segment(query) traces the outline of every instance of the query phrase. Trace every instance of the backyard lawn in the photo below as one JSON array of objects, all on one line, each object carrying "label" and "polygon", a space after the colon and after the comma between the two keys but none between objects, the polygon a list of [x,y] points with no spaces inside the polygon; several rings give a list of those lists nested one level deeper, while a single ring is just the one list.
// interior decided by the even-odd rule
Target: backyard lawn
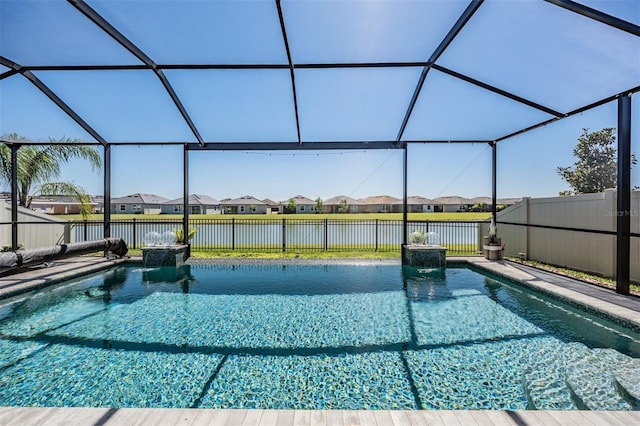
[{"label": "backyard lawn", "polygon": [[[256,220],[280,220],[285,219],[308,220],[330,219],[331,220],[402,220],[402,213],[355,213],[337,214],[279,214],[275,215],[259,214],[243,214],[237,215],[227,214],[221,215],[217,214],[211,215],[190,215],[190,220],[203,219],[223,219],[228,220],[233,219]],[[485,220],[490,218],[491,212],[452,212],[450,213],[441,212],[437,213],[408,213],[408,220],[452,221],[466,221]],[[182,215],[178,214],[111,214],[111,221],[136,219],[137,220],[177,220],[182,219]],[[56,215],[59,219],[78,220],[84,219],[79,213],[74,215]],[[102,221],[104,216],[101,214],[92,214],[86,219]]]}]

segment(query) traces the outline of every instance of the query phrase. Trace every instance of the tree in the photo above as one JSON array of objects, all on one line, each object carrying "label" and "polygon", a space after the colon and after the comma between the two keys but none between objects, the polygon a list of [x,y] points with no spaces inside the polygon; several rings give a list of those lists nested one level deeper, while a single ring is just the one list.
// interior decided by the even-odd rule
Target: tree
[{"label": "tree", "polygon": [[[589,129],[584,129],[572,154],[578,159],[572,166],[556,168],[558,173],[571,187],[571,191],[562,191],[559,195],[569,195],[600,192],[608,188],[616,188],[617,180],[617,160],[615,144],[616,140],[614,128],[604,128],[589,134]],[[637,161],[632,156],[632,165]]]},{"label": "tree", "polygon": [[340,204],[337,211],[339,212],[337,213],[349,213],[350,209],[350,207],[346,199],[342,199],[341,201],[340,199]]},{"label": "tree", "polygon": [[295,198],[290,198],[284,208],[286,213],[296,213],[297,202],[296,202]]},{"label": "tree", "polygon": [[[38,194],[71,196],[77,199],[81,205],[81,211],[84,217],[89,213],[90,197],[82,187],[71,182],[55,181],[60,176],[62,164],[66,163],[73,158],[85,159],[91,164],[92,170],[101,169],[101,158],[99,153],[93,146],[79,145],[81,141],[69,138],[63,138],[57,141],[50,137],[51,145],[23,145],[17,150],[18,205],[29,208],[34,195]],[[0,180],[9,185],[11,184],[11,149],[4,143],[0,148]],[[4,136],[7,141],[21,142],[27,139],[14,133]]]},{"label": "tree", "polygon": [[322,212],[323,208],[323,200],[319,197],[315,199],[315,208],[316,214],[318,214]]}]

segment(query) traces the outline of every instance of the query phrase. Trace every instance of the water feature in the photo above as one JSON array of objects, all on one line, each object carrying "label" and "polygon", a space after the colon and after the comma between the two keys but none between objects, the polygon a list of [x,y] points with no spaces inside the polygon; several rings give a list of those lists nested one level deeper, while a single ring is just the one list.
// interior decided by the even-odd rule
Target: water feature
[{"label": "water feature", "polygon": [[175,233],[170,231],[160,234],[157,232],[153,231],[146,234],[144,238],[144,246],[142,249],[144,267],[149,268],[165,266],[173,266],[178,267],[182,266],[187,258],[187,245],[176,244],[177,238]]}]

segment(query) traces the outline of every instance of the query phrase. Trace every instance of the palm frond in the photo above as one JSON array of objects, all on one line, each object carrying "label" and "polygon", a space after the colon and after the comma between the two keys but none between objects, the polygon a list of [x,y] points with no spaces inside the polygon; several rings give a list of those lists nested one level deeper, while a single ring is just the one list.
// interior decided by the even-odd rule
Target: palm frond
[{"label": "palm frond", "polygon": [[80,204],[80,212],[85,220],[91,213],[91,198],[82,187],[70,182],[48,182],[37,188],[37,193],[43,195],[67,196],[75,198]]}]

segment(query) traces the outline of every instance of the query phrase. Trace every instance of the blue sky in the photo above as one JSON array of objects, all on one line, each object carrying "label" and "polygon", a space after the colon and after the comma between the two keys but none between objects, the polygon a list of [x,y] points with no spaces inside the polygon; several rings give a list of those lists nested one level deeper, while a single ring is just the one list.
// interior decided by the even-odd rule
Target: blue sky
[{"label": "blue sky", "polygon": [[[564,113],[640,84],[640,43],[638,39],[544,2],[527,0],[487,0],[437,63],[443,66]],[[182,148],[175,146],[145,146],[145,142],[196,141],[152,71],[33,71],[108,141],[141,141],[140,145],[112,148],[112,196],[143,192],[174,198],[182,196]],[[157,63],[287,63],[274,1],[148,1],[86,1]],[[284,1],[283,10],[294,63],[426,60],[466,6],[468,1]],[[402,150],[369,151],[195,152],[190,154],[191,193],[204,193],[219,199],[246,195],[283,200],[299,193],[311,198],[345,194],[356,198],[382,194],[402,196]],[[422,69],[418,67],[389,69],[296,69],[296,84],[303,141],[394,140]],[[297,135],[288,70],[165,70],[166,75],[204,138],[209,141],[295,141]],[[97,28],[65,1],[0,0],[0,54],[22,65],[139,64],[138,60]],[[547,114],[431,69],[404,135],[406,139],[493,139],[551,117]],[[615,102],[499,143],[498,153],[498,197],[552,196],[568,188],[554,170],[573,163],[572,150],[583,128],[617,127]],[[409,145],[409,194],[433,198],[446,195],[477,196],[491,194],[491,152],[486,144]],[[19,74],[0,81],[0,134],[17,133],[37,141],[65,136],[91,141],[91,137]],[[102,193],[102,178],[83,162],[73,161],[63,169],[62,178],[81,184],[92,194]],[[640,2],[584,0],[585,4],[640,25]],[[632,141],[638,145],[640,124],[632,128]],[[640,186],[640,171],[633,171],[632,184]],[[637,94],[633,99],[634,117],[640,109]]]}]

